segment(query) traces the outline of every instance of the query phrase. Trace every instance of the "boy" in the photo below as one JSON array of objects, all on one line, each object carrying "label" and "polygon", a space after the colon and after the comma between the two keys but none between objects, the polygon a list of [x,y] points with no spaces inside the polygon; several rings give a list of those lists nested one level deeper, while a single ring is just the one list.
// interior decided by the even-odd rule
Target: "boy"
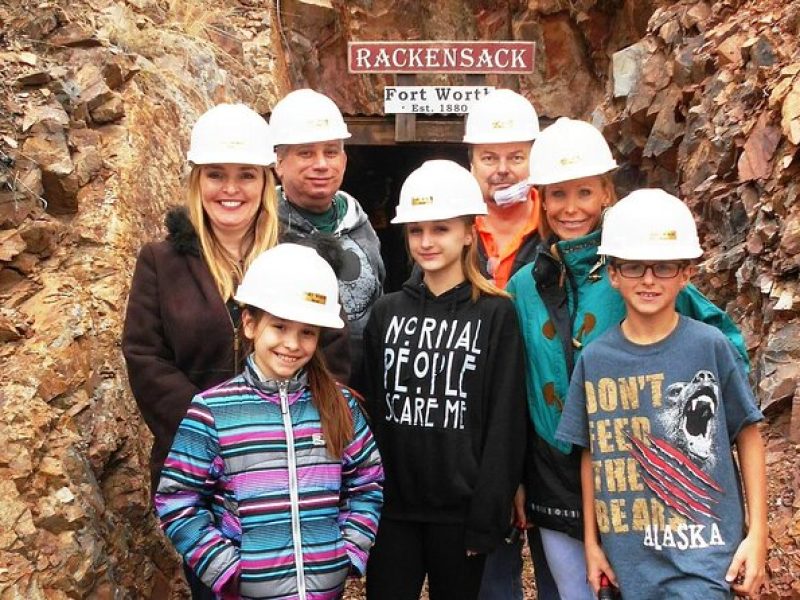
[{"label": "boy", "polygon": [[[596,593],[604,572],[625,598],[720,598],[756,594],[763,583],[767,533],[764,447],[756,423],[762,419],[733,347],[717,329],[679,315],[674,308],[677,294],[689,282],[693,268],[689,261],[702,255],[692,214],[680,200],[658,189],[634,191],[607,212],[599,252],[609,258],[608,276],[626,304],[626,319],[585,348],[576,367],[556,438],[584,447],[581,470],[587,576]],[[730,449],[736,443],[747,502],[747,534],[738,469]]]}]

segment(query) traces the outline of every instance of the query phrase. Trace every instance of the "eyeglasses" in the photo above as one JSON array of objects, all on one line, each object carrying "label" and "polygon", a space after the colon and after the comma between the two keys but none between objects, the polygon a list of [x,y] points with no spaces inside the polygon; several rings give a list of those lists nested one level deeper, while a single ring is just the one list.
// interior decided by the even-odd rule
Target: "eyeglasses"
[{"label": "eyeglasses", "polygon": [[685,264],[684,262],[657,262],[653,263],[635,262],[614,262],[613,264],[621,276],[627,278],[639,278],[643,277],[649,268],[655,278],[665,279],[674,278],[681,271]]}]

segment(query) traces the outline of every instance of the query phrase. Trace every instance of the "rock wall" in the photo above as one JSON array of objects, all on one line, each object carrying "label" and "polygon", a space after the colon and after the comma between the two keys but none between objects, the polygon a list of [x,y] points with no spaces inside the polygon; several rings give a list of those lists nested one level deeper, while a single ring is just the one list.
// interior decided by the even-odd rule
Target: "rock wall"
[{"label": "rock wall", "polygon": [[[650,20],[646,37],[613,56],[614,74],[628,83],[616,86],[612,96],[592,116],[625,161],[628,172],[636,174],[637,182],[662,186],[682,196],[696,211],[707,251],[702,275],[712,295],[735,315],[747,334],[749,349],[757,356],[755,373],[766,410],[776,403],[791,402],[800,370],[794,363],[798,355],[796,324],[800,302],[796,276],[800,268],[800,242],[798,188],[800,129],[800,48],[798,41],[798,2],[680,2],[657,11]],[[791,436],[800,443],[800,422]]]},{"label": "rock wall", "polygon": [[[0,598],[183,598],[176,558],[154,524],[145,487],[149,437],[127,388],[118,340],[136,251],[144,241],[160,237],[165,207],[180,201],[189,127],[208,106],[221,101],[244,101],[265,114],[288,88],[310,85],[327,92],[350,114],[380,114],[383,85],[394,83],[392,76],[346,76],[346,42],[351,39],[532,39],[537,41],[537,72],[525,77],[494,76],[487,83],[518,89],[531,98],[543,118],[569,116],[591,119],[605,132],[623,166],[617,177],[622,192],[643,185],[661,185],[686,197],[698,217],[707,253],[697,283],[741,323],[753,357],[753,379],[766,412],[772,544],[768,565],[774,584],[764,598],[800,598],[800,395],[798,391],[800,231],[797,199],[800,132],[800,0],[504,0],[444,0],[435,4],[395,0],[282,0],[279,15],[270,1],[222,0],[212,5],[199,0],[43,0],[33,12],[10,0],[0,0],[0,230]],[[441,75],[421,82],[459,82]]]},{"label": "rock wall", "polygon": [[287,90],[285,71],[269,10],[233,1],[215,3],[213,8],[201,1],[124,1],[40,2],[34,12],[15,2],[0,2],[0,79],[2,86],[0,128],[0,408],[0,598],[155,598],[184,597],[175,556],[156,526],[145,485],[150,439],[129,393],[119,343],[129,283],[138,247],[145,241],[161,236],[161,223],[167,206],[180,202],[189,129],[200,113],[216,102],[241,100],[265,112]]},{"label": "rock wall", "polygon": [[[284,28],[292,79],[296,86],[308,85],[324,90],[349,114],[381,114],[383,105],[383,86],[395,84],[393,75],[347,75],[346,46],[349,40],[534,40],[537,45],[536,71],[528,76],[489,75],[487,84],[515,89],[524,93],[533,101],[538,111],[546,117],[588,115],[605,97],[611,52],[638,41],[644,35],[650,15],[664,0],[444,0],[432,4],[407,0],[283,0]],[[421,84],[462,84],[458,76],[427,75],[418,79]]]},{"label": "rock wall", "polygon": [[767,420],[771,542],[769,568],[773,582],[771,597],[800,597],[800,495],[800,386],[800,285],[797,278],[800,271],[800,152],[800,2],[780,0],[727,0],[715,2],[679,1],[655,11],[649,21],[644,38],[612,56],[613,87],[606,101],[592,115],[625,162],[624,185],[657,185],[679,194],[694,209],[706,251],[697,284],[718,304],[726,307],[744,331],[753,362],[752,379]]}]

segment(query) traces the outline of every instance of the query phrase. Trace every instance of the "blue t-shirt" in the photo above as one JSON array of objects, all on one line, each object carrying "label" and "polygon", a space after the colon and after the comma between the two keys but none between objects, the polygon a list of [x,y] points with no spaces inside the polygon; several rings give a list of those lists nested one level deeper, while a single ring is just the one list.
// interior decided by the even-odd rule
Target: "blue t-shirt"
[{"label": "blue t-shirt", "polygon": [[763,419],[730,342],[715,328],[682,316],[676,328],[668,337],[651,345],[638,345],[626,340],[619,326],[610,329],[584,350],[576,366],[556,438],[591,449],[595,488],[595,509],[602,546],[618,578],[623,598],[728,598],[733,596],[724,575],[744,534],[745,522],[739,473],[730,449],[741,428]]}]

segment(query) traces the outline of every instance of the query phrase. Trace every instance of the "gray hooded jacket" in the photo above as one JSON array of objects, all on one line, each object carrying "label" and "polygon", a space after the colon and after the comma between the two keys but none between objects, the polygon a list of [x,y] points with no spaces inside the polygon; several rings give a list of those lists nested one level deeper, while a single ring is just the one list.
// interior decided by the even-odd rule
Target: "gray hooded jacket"
[{"label": "gray hooded jacket", "polygon": [[[344,255],[344,264],[339,275],[339,285],[340,297],[350,325],[352,367],[358,367],[362,356],[363,334],[372,306],[382,294],[385,270],[380,251],[380,243],[367,215],[355,198],[340,189],[335,195],[347,201],[347,209],[333,234],[339,239]],[[279,209],[279,221],[283,229],[307,235],[315,231],[315,227],[289,202],[283,192],[282,188],[278,185]]]}]

